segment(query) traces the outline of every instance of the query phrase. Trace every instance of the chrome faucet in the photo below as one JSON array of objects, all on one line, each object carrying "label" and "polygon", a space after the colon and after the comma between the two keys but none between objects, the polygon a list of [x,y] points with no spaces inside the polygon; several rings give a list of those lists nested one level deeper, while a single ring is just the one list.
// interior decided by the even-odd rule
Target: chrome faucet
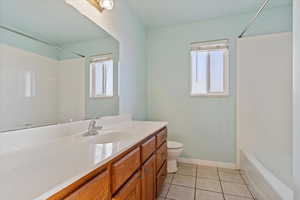
[{"label": "chrome faucet", "polygon": [[96,126],[96,120],[91,120],[89,124],[88,131],[83,135],[86,136],[93,136],[98,134],[98,130],[100,130],[104,127],[102,126]]}]

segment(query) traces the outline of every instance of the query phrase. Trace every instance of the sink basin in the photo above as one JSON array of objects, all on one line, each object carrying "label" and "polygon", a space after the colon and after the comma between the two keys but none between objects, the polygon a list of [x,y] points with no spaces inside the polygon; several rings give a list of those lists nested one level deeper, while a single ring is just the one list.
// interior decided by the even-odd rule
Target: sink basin
[{"label": "sink basin", "polygon": [[97,135],[88,137],[88,142],[95,144],[113,143],[124,140],[128,140],[132,139],[133,135],[128,133],[122,132],[113,132],[97,131],[100,133]]}]

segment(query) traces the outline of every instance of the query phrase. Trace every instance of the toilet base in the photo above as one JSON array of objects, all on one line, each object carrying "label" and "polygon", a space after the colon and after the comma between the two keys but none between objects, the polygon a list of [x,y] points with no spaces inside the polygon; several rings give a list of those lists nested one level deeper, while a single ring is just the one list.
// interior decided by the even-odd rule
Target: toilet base
[{"label": "toilet base", "polygon": [[177,160],[168,160],[167,163],[167,169],[168,173],[176,173],[178,169],[177,166]]}]

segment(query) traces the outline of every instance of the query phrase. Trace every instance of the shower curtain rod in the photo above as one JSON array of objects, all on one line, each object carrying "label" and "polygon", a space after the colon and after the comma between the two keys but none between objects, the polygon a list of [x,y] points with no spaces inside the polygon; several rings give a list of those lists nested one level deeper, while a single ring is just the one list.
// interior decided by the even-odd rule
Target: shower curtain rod
[{"label": "shower curtain rod", "polygon": [[255,16],[251,19],[242,32],[242,33],[237,37],[242,38],[247,31],[254,22],[255,22],[256,18],[262,14],[262,12],[267,5],[270,1],[271,0],[265,0],[264,2],[257,12]]},{"label": "shower curtain rod", "polygon": [[29,39],[42,43],[55,48],[63,51],[67,51],[75,55],[80,57],[84,58],[87,57],[83,55],[73,51],[67,50],[59,46],[52,44],[49,42],[35,38],[35,37],[29,35],[18,31],[7,27],[2,25],[0,25],[0,28],[7,31],[14,33],[18,35],[20,35]]}]

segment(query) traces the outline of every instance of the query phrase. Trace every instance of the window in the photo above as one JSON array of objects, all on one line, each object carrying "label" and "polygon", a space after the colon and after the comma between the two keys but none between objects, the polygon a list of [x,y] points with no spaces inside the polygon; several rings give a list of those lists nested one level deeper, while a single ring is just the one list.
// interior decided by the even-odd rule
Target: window
[{"label": "window", "polygon": [[199,43],[192,43],[191,54],[191,96],[223,96],[228,95],[228,60],[229,60],[227,39],[222,41]]},{"label": "window", "polygon": [[105,97],[112,97],[113,95],[113,62],[112,55],[108,55],[110,56],[105,56],[99,57],[92,59],[91,63],[90,64],[90,97],[92,98]]}]

